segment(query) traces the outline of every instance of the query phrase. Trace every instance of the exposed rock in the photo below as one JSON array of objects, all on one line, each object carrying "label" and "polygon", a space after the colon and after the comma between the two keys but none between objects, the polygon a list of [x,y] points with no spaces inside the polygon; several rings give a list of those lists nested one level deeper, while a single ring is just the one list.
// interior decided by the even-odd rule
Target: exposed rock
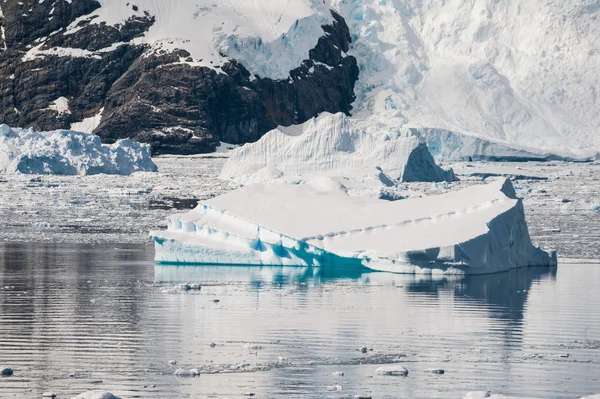
[{"label": "exposed rock", "polygon": [[[110,144],[124,137],[151,144],[154,153],[194,154],[214,151],[220,141],[237,144],[255,141],[274,127],[301,123],[325,111],[350,113],[358,71],[356,60],[346,54],[351,39],[348,27],[342,17],[332,12],[334,23],[322,27],[323,35],[304,62],[291,72],[287,80],[275,80],[251,75],[243,65],[231,59],[219,68],[210,68],[185,62],[191,55],[184,49],[167,52],[131,42],[134,38],[142,36],[155,22],[155,16],[145,13],[113,26],[91,23],[96,16],[92,13],[102,5],[96,0],[59,0],[52,2],[27,1],[2,3],[3,17],[0,22],[6,33],[0,51],[0,121],[14,127],[32,127],[37,130],[68,129],[71,124],[102,113],[100,123],[93,131]],[[69,112],[59,112],[52,104],[59,98],[66,98]],[[65,35],[66,28],[77,20],[76,28]]]}]

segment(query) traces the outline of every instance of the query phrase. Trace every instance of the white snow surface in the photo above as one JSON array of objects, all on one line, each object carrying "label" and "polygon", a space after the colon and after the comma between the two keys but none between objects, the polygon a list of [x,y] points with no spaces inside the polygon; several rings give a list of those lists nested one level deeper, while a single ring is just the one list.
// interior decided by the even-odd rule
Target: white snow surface
[{"label": "white snow surface", "polygon": [[101,144],[101,140],[98,136],[65,130],[60,130],[48,132],[37,132],[31,129],[12,129],[6,125],[0,125],[0,173],[7,174],[19,173],[28,174],[51,174],[74,175],[107,174],[129,174],[140,171],[154,172],[158,169],[151,159],[150,149],[148,145],[135,143],[127,139],[121,140],[110,146]]},{"label": "white snow surface", "polygon": [[360,71],[359,81],[355,91],[358,98],[354,113],[375,116],[375,120],[391,120],[409,127],[440,128],[459,133],[467,133],[502,143],[562,153],[568,150],[577,154],[589,154],[600,150],[598,91],[600,84],[600,7],[596,1],[569,0],[557,1],[535,0],[448,0],[441,2],[426,2],[415,0],[331,0],[331,6],[345,18],[354,40],[349,53],[358,59]]},{"label": "white snow surface", "polygon": [[472,274],[496,272],[529,265],[556,265],[556,254],[544,252],[532,245],[526,224],[521,200],[517,199],[511,182],[502,178],[485,185],[472,186],[464,190],[429,197],[391,202],[365,197],[349,196],[345,187],[331,178],[320,177],[305,185],[283,184],[264,185],[258,184],[250,185],[205,202],[190,212],[168,217],[168,231],[157,231],[150,233],[155,241],[157,262],[323,266],[362,265],[372,269],[404,273],[423,273]]},{"label": "white snow surface", "polygon": [[[70,25],[69,32],[79,30],[78,23],[93,16],[98,16],[90,23],[114,25],[121,24],[133,16],[144,17],[146,12],[155,17],[156,22],[142,38],[134,39],[135,43],[150,44],[155,51],[161,50],[170,51],[177,49],[186,49],[193,58],[191,64],[216,67],[227,61],[220,54],[240,62],[254,75],[276,79],[287,79],[289,71],[299,66],[303,60],[308,59],[309,50],[315,47],[319,38],[325,34],[320,26],[331,23],[332,17],[326,3],[320,0],[221,0],[217,2],[210,0],[141,0],[131,3],[120,0],[100,0],[101,8],[88,15],[81,17]],[[139,8],[136,12],[133,8],[133,3]]]},{"label": "white snow surface", "polygon": [[233,151],[221,173],[221,178],[227,180],[231,179],[240,184],[272,182],[284,179],[297,179],[315,174],[348,175],[348,170],[356,170],[362,178],[362,169],[378,168],[394,179],[405,181],[423,181],[428,182],[453,181],[453,172],[446,172],[436,165],[426,146],[420,143],[418,137],[402,135],[398,132],[381,130],[378,125],[366,124],[340,113],[334,114],[324,113],[302,125],[272,130],[255,143],[247,144]]}]

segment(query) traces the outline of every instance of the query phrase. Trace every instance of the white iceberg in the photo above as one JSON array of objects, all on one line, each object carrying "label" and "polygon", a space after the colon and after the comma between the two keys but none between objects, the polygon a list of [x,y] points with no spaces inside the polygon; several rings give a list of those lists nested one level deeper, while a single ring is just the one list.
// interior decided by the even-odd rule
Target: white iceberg
[{"label": "white iceberg", "polygon": [[521,200],[517,198],[509,180],[499,179],[490,183],[440,195],[392,202],[366,197],[349,196],[345,187],[331,178],[321,177],[303,185],[286,184],[250,185],[205,202],[190,212],[168,217],[168,230],[151,232],[155,242],[157,262],[173,263],[251,265],[318,266],[328,267],[363,266],[371,269],[403,273],[475,274],[497,272],[525,266],[556,265],[556,254],[543,251],[531,244]]},{"label": "white iceberg", "polygon": [[345,173],[349,170],[361,171],[365,169],[380,168],[391,178],[408,182],[422,181],[426,182],[455,181],[453,172],[444,170],[437,165],[425,145],[415,136],[408,136],[399,131],[382,131],[378,125],[374,125],[369,122],[364,123],[351,118],[342,113],[332,114],[325,113],[303,124],[285,128],[281,127],[269,132],[258,141],[233,150],[220,175],[221,179],[230,179],[242,184],[280,181],[283,176],[308,176],[319,174],[335,175]]},{"label": "white iceberg", "polygon": [[31,129],[12,129],[3,123],[0,127],[0,173],[12,174],[16,173],[33,174],[87,175],[96,174],[116,174],[127,175],[140,171],[153,172],[157,171],[157,166],[153,163],[149,145],[136,143],[127,139],[121,140],[110,146],[102,144],[99,136],[66,130],[60,130],[48,132],[37,132]]}]

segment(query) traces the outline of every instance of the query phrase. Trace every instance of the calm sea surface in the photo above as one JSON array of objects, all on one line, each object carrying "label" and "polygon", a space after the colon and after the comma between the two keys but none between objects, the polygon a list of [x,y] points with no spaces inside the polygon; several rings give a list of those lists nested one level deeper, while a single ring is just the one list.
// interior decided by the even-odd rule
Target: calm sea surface
[{"label": "calm sea surface", "polygon": [[[574,398],[600,391],[600,264],[562,264],[557,268],[528,268],[495,275],[432,280],[427,278],[345,269],[335,271],[310,268],[179,267],[154,265],[152,246],[139,245],[107,246],[33,244],[0,244],[0,364],[15,369],[13,378],[0,378],[0,398],[39,398],[48,390],[65,399],[91,389],[107,390],[125,398],[238,398],[253,392],[255,398],[342,398],[366,393],[374,398],[461,398],[466,391],[481,390],[540,398]],[[384,377],[374,374],[378,366],[397,362],[409,369],[409,377]],[[202,374],[196,378],[175,378],[176,368],[198,368]],[[182,282],[201,283],[201,291],[180,289]],[[446,370],[442,376],[427,371],[433,368]]]}]

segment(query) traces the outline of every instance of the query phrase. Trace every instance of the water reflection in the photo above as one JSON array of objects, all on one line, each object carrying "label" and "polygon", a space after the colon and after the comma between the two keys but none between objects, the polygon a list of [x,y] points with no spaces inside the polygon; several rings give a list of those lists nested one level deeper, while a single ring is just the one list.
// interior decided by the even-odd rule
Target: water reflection
[{"label": "water reflection", "polygon": [[382,285],[401,288],[410,295],[447,299],[449,292],[455,301],[472,302],[476,301],[493,309],[491,316],[496,318],[519,321],[524,317],[524,307],[532,284],[545,280],[555,281],[558,267],[535,267],[514,269],[507,272],[487,275],[464,276],[416,275],[398,274],[372,271],[366,268],[341,267],[336,268],[272,266],[232,266],[214,265],[192,266],[157,265],[154,268],[154,280],[158,283],[181,283],[185,282],[208,283],[249,283],[255,286],[267,284],[283,285],[303,284],[315,287],[329,283],[347,283],[370,286]]},{"label": "water reflection", "polygon": [[[126,398],[150,398],[241,397],[246,392],[256,392],[256,397],[321,398],[333,395],[324,388],[339,383],[349,397],[369,391],[374,398],[460,398],[466,391],[484,389],[533,397],[575,397],[592,392],[600,366],[600,345],[585,343],[599,341],[600,317],[584,305],[599,302],[600,267],[593,266],[522,269],[495,275],[467,277],[439,277],[393,274],[354,268],[335,269],[284,267],[183,267],[154,265],[152,247],[62,245],[0,244],[0,363],[14,366],[17,375],[0,383],[0,397],[40,397],[43,391],[53,391],[66,398],[91,388],[108,389]],[[177,360],[177,367],[226,369],[235,364],[268,365],[262,372],[203,374],[199,379],[175,379],[169,360]],[[410,370],[410,378],[400,380],[374,377],[374,363],[400,358]],[[201,282],[201,292],[171,292],[167,287],[184,282]],[[443,377],[426,373],[428,367],[442,367],[448,371]],[[290,367],[273,366],[281,356],[291,363]],[[331,372],[343,370],[347,378],[335,380]],[[356,349],[364,344],[374,349],[365,355]],[[247,342],[258,344],[263,349],[248,351]],[[555,356],[559,351],[568,351],[568,359]]]}]

